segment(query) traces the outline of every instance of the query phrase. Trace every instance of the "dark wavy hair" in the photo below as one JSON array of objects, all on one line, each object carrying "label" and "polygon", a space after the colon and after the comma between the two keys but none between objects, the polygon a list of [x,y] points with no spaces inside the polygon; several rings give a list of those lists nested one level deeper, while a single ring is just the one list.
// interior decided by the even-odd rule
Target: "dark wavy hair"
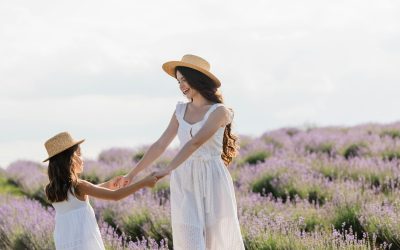
[{"label": "dark wavy hair", "polygon": [[45,186],[45,191],[47,198],[50,202],[59,202],[63,201],[68,200],[68,191],[75,195],[79,193],[77,187],[77,183],[78,177],[74,170],[73,155],[78,149],[80,145],[76,145],[70,148],[69,148],[54,156],[49,159],[48,171],[49,183]]},{"label": "dark wavy hair", "polygon": [[[214,103],[223,103],[223,96],[218,90],[214,81],[206,75],[196,70],[186,67],[180,66],[175,67],[175,77],[178,70],[181,73],[191,87],[196,90],[206,99]],[[237,141],[238,137],[232,133],[232,124],[230,123],[225,127],[223,141],[223,152],[221,157],[227,167],[236,155],[237,157],[239,147]]]}]

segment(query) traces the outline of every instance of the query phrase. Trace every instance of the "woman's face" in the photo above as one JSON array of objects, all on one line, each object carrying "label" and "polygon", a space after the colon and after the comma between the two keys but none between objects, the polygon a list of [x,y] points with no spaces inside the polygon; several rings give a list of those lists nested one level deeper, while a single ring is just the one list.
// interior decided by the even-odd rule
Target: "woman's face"
[{"label": "woman's face", "polygon": [[198,91],[190,87],[190,86],[187,81],[182,74],[181,74],[178,70],[176,74],[179,85],[179,87],[182,93],[189,99],[191,99],[198,94]]},{"label": "woman's face", "polygon": [[78,148],[74,153],[73,158],[74,172],[78,174],[83,172],[83,161],[81,157],[81,151],[79,146]]}]

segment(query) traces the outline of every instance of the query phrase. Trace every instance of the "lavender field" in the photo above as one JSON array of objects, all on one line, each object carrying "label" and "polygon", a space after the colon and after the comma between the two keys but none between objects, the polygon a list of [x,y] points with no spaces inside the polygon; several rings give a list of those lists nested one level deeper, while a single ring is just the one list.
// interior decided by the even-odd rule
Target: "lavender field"
[{"label": "lavender field", "polygon": [[[400,249],[400,122],[386,125],[369,124],[352,127],[332,127],[300,129],[286,128],[267,132],[256,138],[241,136],[240,155],[229,168],[234,181],[238,207],[238,214],[246,249]],[[45,199],[43,188],[47,181],[45,165],[37,162],[17,161],[0,171],[0,249],[54,249],[52,234],[54,223],[54,210]],[[154,189],[147,189],[118,202],[91,200],[107,249],[172,249],[173,244],[170,220],[169,179],[165,178],[158,183]],[[86,160],[83,178],[98,183],[127,172],[142,156],[146,148],[113,148],[102,152],[96,160]],[[163,155],[149,171],[164,167],[176,153],[174,149]]]}]

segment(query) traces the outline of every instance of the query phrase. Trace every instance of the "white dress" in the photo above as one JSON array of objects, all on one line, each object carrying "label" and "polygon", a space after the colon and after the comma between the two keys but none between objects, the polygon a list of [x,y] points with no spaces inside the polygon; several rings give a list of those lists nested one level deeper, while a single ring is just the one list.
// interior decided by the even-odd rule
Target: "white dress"
[{"label": "white dress", "polygon": [[[197,150],[181,165],[172,171],[170,180],[171,200],[171,217],[174,249],[178,250],[197,249],[227,250],[244,249],[244,247],[237,215],[237,207],[232,179],[229,172],[223,162],[221,158],[223,143],[224,127],[220,127],[216,133]],[[177,103],[175,114],[179,124],[178,135],[181,148],[200,130],[210,115],[215,109],[224,104],[214,104],[209,109],[202,120],[194,124],[190,124],[183,119],[187,105],[187,103]]]},{"label": "white dress", "polygon": [[57,250],[61,249],[82,250],[92,250],[105,249],[93,209],[90,204],[88,199],[85,201],[78,200],[75,196],[68,192],[68,200],[60,202],[52,203],[52,204],[56,211],[55,222],[54,241]]}]

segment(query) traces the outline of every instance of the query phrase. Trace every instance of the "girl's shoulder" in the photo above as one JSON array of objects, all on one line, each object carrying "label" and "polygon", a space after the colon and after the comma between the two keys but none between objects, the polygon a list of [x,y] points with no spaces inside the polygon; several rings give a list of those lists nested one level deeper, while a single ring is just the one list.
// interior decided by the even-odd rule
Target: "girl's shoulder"
[{"label": "girl's shoulder", "polygon": [[78,199],[82,201],[86,201],[88,197],[87,196],[85,190],[86,190],[92,186],[93,186],[93,184],[85,180],[79,179],[77,181],[76,189],[74,189],[74,191],[73,195]]}]

